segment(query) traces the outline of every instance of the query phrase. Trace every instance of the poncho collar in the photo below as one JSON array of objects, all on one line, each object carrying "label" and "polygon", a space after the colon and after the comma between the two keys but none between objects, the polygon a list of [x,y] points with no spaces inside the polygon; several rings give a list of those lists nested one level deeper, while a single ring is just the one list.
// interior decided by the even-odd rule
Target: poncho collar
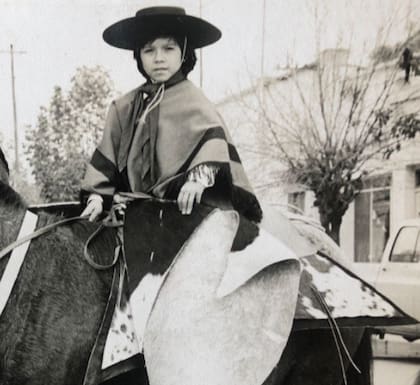
[{"label": "poncho collar", "polygon": [[[149,79],[147,82],[140,86],[139,91],[144,93],[149,96],[156,94],[157,91],[162,84],[163,83],[152,83]],[[173,86],[186,79],[186,77],[182,72],[180,68],[168,81],[167,80],[164,84],[166,90],[167,89]]]}]

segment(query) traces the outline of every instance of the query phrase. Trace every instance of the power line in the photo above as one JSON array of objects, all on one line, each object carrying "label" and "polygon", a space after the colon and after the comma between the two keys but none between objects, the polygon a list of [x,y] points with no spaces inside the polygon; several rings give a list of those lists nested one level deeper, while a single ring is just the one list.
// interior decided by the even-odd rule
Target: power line
[{"label": "power line", "polygon": [[260,70],[260,74],[262,81],[262,95],[261,95],[263,98],[264,86],[264,74],[265,70],[264,66],[265,62],[265,44],[266,24],[266,0],[263,0],[262,7],[262,26],[261,24],[262,29],[261,36],[261,53]]},{"label": "power line", "polygon": [[[199,80],[200,88],[204,87],[203,86],[203,55],[202,48],[200,48],[199,51],[199,63],[200,75]],[[199,0],[199,17],[202,18],[202,6],[203,8],[202,0]]]},{"label": "power line", "polygon": [[[265,72],[265,50],[266,28],[266,0],[263,0],[262,4],[261,25],[261,49],[260,56],[261,54],[260,61],[260,73],[259,92],[259,96],[263,110],[265,107],[265,80],[264,76]],[[263,119],[261,116],[261,125]]]}]

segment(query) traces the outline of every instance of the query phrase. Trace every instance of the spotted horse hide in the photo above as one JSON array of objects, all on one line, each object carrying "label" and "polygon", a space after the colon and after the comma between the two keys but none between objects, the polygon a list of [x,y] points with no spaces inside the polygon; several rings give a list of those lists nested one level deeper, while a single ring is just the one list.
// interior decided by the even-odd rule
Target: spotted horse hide
[{"label": "spotted horse hide", "polygon": [[[213,384],[240,383],[246,385],[261,384],[279,360],[294,322],[294,328],[301,329],[328,327],[328,319],[332,316],[340,326],[370,326],[408,322],[410,318],[388,300],[331,257],[319,252],[283,217],[258,226],[238,216],[236,212],[215,210],[204,206],[195,207],[191,216],[182,216],[174,203],[154,201],[135,201],[129,205],[126,213],[124,233],[127,274],[124,293],[117,301],[113,315],[109,314],[102,328],[109,331],[106,335],[102,332],[105,344],[102,357],[102,379],[109,379],[121,373],[146,364],[149,380],[151,385],[196,384],[208,377]],[[172,378],[162,378],[159,369],[163,365],[171,370]]]}]

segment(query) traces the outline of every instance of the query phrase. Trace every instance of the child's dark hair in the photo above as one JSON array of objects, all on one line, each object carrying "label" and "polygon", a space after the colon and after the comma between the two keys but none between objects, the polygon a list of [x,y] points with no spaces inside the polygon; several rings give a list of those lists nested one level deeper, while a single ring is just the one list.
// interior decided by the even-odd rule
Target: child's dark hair
[{"label": "child's dark hair", "polygon": [[197,60],[196,55],[194,49],[190,45],[187,39],[187,42],[184,36],[161,34],[163,35],[156,35],[148,38],[140,43],[138,48],[134,49],[134,58],[137,63],[137,67],[140,73],[149,81],[149,77],[144,70],[143,65],[141,61],[140,54],[140,50],[148,43],[153,41],[158,38],[170,38],[174,39],[181,50],[181,53],[184,49],[185,40],[186,42],[185,53],[181,67],[182,73],[186,76],[192,71],[195,65]]}]

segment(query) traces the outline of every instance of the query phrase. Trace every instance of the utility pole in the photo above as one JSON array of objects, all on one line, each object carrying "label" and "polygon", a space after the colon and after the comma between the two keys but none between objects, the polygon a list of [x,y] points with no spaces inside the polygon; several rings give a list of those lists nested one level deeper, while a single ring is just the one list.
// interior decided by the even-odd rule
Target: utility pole
[{"label": "utility pole", "polygon": [[19,174],[19,142],[18,131],[17,116],[16,99],[15,84],[14,61],[14,54],[23,54],[27,52],[23,51],[15,51],[12,44],[10,44],[10,49],[6,51],[4,50],[0,51],[0,53],[6,53],[10,55],[11,71],[11,76],[12,98],[13,112],[14,134],[14,142],[15,158],[14,171]]},{"label": "utility pole", "polygon": [[[199,65],[200,75],[199,80],[200,88],[204,87],[203,86],[203,57],[202,48],[200,48],[199,51]],[[199,0],[199,17],[202,18],[202,0]]]}]

